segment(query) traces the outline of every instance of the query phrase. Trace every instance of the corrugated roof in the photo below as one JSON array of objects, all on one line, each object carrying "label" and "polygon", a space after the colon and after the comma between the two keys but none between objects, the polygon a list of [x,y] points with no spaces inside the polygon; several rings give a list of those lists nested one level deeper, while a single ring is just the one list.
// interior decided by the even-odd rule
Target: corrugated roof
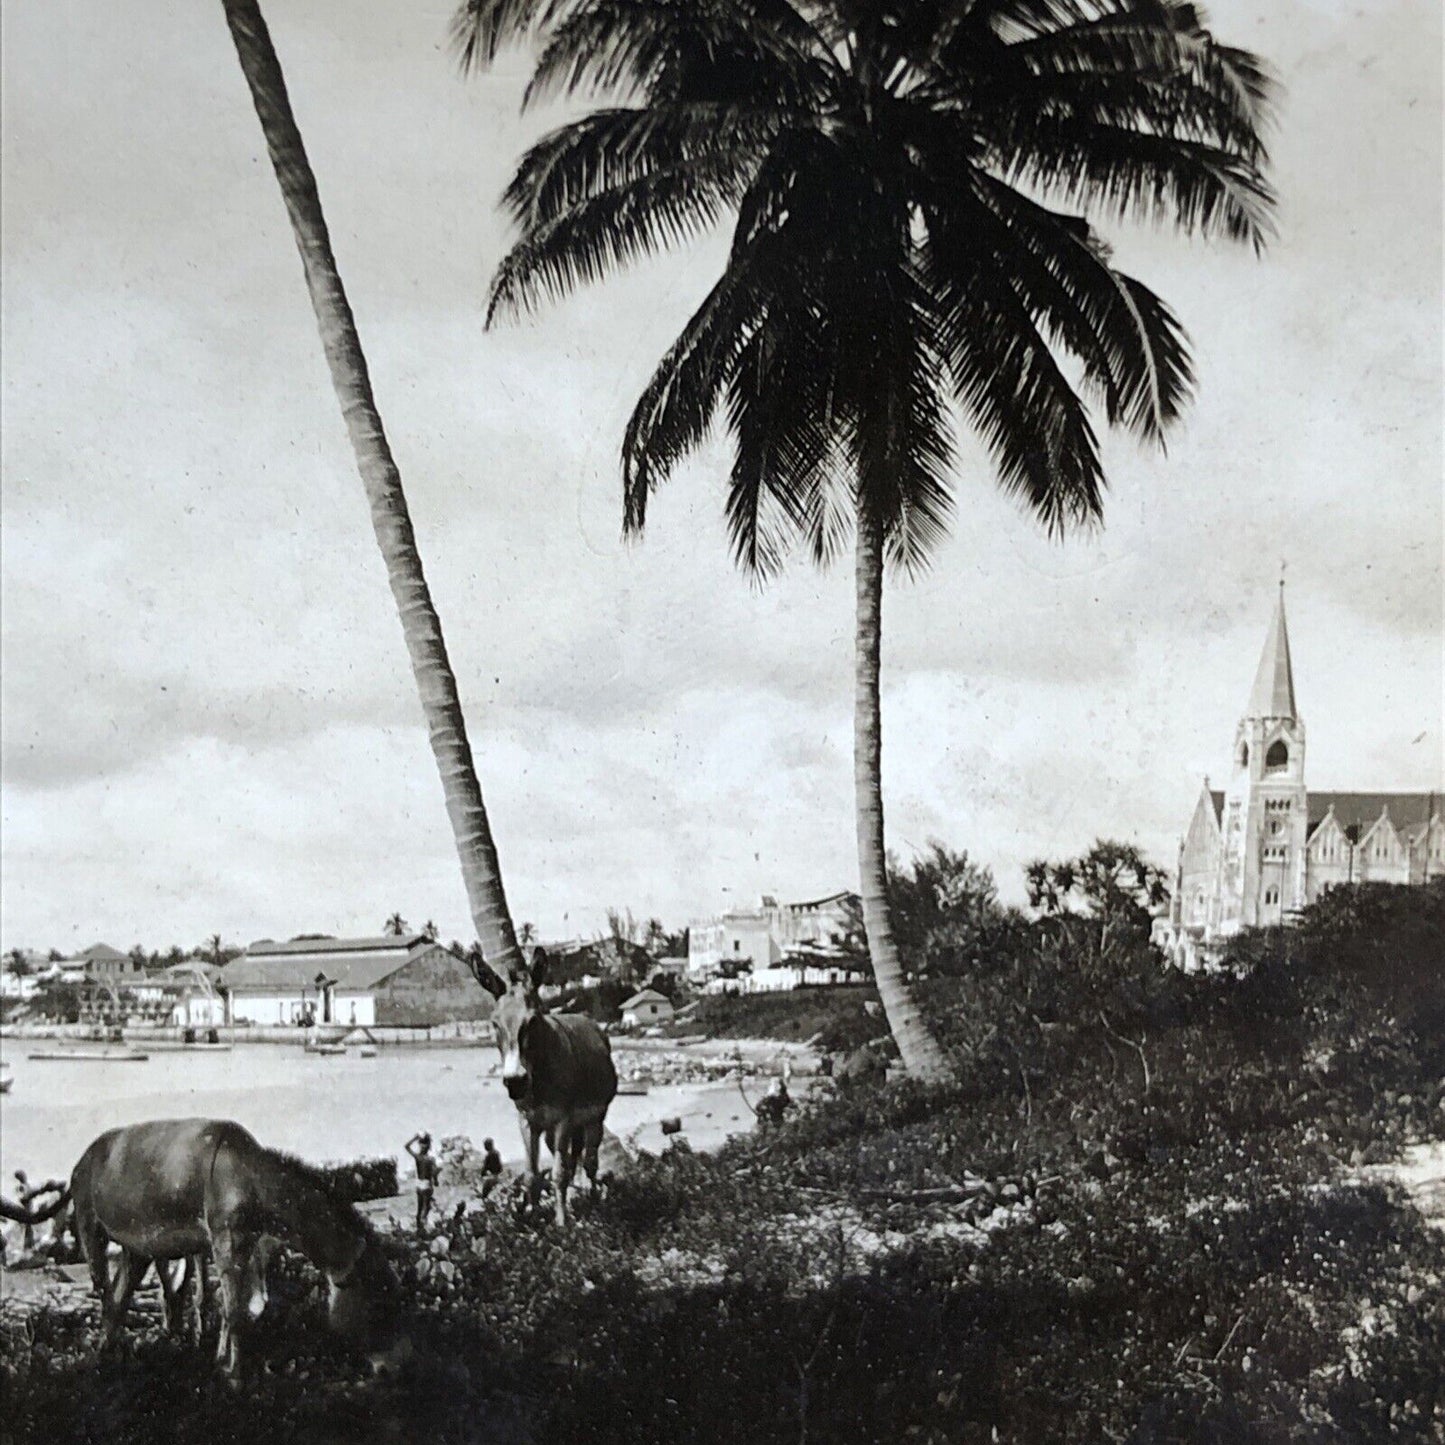
[{"label": "corrugated roof", "polygon": [[1440,794],[1430,792],[1372,793],[1321,792],[1309,791],[1308,796],[1308,829],[1312,833],[1332,809],[1340,826],[1348,832],[1353,827],[1361,837],[1387,809],[1392,823],[1397,829],[1414,831],[1427,824],[1432,814],[1441,810]]},{"label": "corrugated roof", "polygon": [[430,942],[421,932],[403,935],[382,935],[348,939],[331,937],[300,938],[279,942],[267,940],[249,945],[245,957],[285,955],[349,954],[377,951],[407,951],[418,944]]},{"label": "corrugated roof", "polygon": [[219,979],[228,989],[313,988],[319,975],[344,990],[364,990],[375,986],[431,949],[443,946],[424,939],[417,939],[411,948],[357,948],[344,952],[319,950],[301,953],[278,954],[269,949],[253,954],[249,952],[228,964]]},{"label": "corrugated roof", "polygon": [[642,1003],[657,1002],[672,1003],[667,997],[658,991],[650,989],[643,989],[621,1004],[620,1008],[624,1011]]}]

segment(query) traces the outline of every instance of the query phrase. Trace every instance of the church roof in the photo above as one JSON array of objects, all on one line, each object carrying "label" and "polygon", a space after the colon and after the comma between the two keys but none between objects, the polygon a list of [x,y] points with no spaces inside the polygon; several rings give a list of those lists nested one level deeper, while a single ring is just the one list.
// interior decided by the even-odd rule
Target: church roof
[{"label": "church roof", "polygon": [[1298,718],[1285,613],[1283,587],[1281,583],[1276,609],[1264,646],[1250,697],[1246,715],[1255,718]]},{"label": "church roof", "polygon": [[1210,790],[1210,796],[1213,806],[1216,823],[1222,823],[1224,807],[1225,792],[1221,790]]},{"label": "church roof", "polygon": [[1376,793],[1318,792],[1311,790],[1308,794],[1308,831],[1312,834],[1332,809],[1340,826],[1356,841],[1388,810],[1392,825],[1401,833],[1414,833],[1427,826],[1432,815],[1442,809],[1441,795],[1431,792]]}]

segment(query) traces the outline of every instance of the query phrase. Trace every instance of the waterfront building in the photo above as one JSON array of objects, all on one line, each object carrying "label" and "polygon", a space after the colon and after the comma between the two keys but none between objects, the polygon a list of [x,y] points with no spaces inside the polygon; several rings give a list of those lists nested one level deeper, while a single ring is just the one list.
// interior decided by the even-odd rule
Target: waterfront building
[{"label": "waterfront building", "polygon": [[862,911],[858,895],[846,890],[817,899],[794,903],[780,903],[773,895],[763,895],[756,908],[735,908],[708,919],[696,920],[689,924],[688,979],[696,985],[746,968],[755,971],[771,969],[789,959],[841,956],[846,940],[857,930]]},{"label": "waterfront building", "polygon": [[419,933],[350,939],[311,938],[255,943],[223,970],[218,981],[227,1000],[227,1023],[277,1025],[317,1024],[418,1026],[491,1017],[493,998],[480,986],[466,962],[441,944]]}]

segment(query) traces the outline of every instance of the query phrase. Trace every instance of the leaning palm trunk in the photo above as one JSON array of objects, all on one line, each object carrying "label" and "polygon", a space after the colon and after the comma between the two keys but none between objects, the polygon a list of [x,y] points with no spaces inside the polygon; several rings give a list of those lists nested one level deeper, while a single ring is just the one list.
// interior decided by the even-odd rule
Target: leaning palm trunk
[{"label": "leaning palm trunk", "polygon": [[881,779],[881,725],[880,668],[883,565],[883,527],[873,510],[861,498],[857,507],[856,571],[855,789],[861,893],[865,931],[879,995],[906,1070],[926,1083],[950,1080],[953,1070],[924,1018],[904,973],[893,931],[888,898]]},{"label": "leaning palm trunk", "polygon": [[343,413],[403,629],[445,795],[473,920],[485,961],[504,975],[520,958],[489,825],[468,742],[457,688],[418,552],[401,479],[383,429],[351,308],[337,269],[315,180],[288,98],[283,74],[257,0],[223,0],[226,16],[261,125],[300,254],[331,377]]}]

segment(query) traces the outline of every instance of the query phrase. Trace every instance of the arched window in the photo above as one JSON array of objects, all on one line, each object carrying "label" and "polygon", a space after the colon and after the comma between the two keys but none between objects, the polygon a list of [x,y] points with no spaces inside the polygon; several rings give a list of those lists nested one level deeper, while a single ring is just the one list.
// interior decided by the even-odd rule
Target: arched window
[{"label": "arched window", "polygon": [[1282,740],[1276,740],[1268,749],[1265,760],[1266,768],[1270,770],[1278,770],[1287,767],[1289,759],[1288,749]]},{"label": "arched window", "polygon": [[1238,754],[1237,765],[1240,769],[1247,768],[1249,761],[1249,751],[1247,743],[1241,742]]}]

